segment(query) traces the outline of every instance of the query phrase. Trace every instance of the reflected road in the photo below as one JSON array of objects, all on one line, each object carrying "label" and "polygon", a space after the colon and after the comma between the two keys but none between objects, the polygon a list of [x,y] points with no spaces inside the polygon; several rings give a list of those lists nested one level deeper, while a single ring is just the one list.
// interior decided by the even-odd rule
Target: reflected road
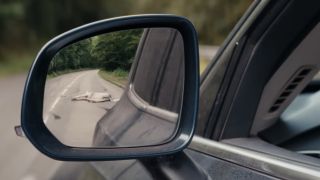
[{"label": "reflected road", "polygon": [[[84,71],[66,74],[48,80],[46,85],[44,107],[45,117],[44,115],[44,120],[47,126],[59,140],[68,145],[86,147],[91,146],[95,126],[97,122],[116,102],[122,96],[123,89],[109,82],[102,79],[98,74],[98,70],[87,70],[89,71]],[[106,93],[112,96],[111,101],[99,102],[97,103],[85,101],[75,101],[75,96],[76,97],[88,94],[100,94],[102,93]]]}]

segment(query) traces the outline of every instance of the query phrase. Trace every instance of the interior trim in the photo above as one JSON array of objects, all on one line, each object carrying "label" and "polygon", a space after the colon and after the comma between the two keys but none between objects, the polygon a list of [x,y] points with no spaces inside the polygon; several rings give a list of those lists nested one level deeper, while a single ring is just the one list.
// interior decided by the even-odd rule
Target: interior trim
[{"label": "interior trim", "polygon": [[247,149],[242,148],[235,146],[203,138],[198,136],[194,136],[192,141],[188,148],[223,160],[231,162],[247,168],[253,169],[257,171],[262,172],[275,177],[286,179],[320,179],[320,168],[297,162],[286,159],[284,159],[263,153]]},{"label": "interior trim", "polygon": [[[320,23],[317,23],[312,29],[304,38],[299,44],[290,54],[284,61],[270,78],[266,84],[261,95],[257,109],[251,129],[251,135],[256,135],[260,132],[270,127],[276,123],[281,115],[293,101],[303,90],[317,73],[320,67],[320,63],[319,59],[320,53],[318,46],[320,39]],[[283,103],[279,106],[277,110],[272,112],[269,111],[280,96],[285,93],[289,93]],[[306,72],[305,77],[298,83],[296,83],[295,87],[288,91],[288,86],[294,79],[298,74]],[[309,71],[303,71],[308,69]],[[272,139],[278,139],[276,137]],[[283,136],[280,132],[281,136]]]}]

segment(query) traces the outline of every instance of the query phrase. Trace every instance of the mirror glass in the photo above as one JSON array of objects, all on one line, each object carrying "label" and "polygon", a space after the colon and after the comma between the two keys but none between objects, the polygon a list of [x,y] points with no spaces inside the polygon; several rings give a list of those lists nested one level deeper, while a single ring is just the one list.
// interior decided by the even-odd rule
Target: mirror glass
[{"label": "mirror glass", "polygon": [[84,39],[69,45],[60,50],[53,58],[48,69],[43,106],[43,120],[48,129],[54,134],[57,139],[66,145],[78,147],[130,147],[155,145],[168,142],[174,137],[177,130],[182,103],[184,79],[184,47],[182,35],[174,28],[144,28],[142,29],[131,29],[101,34]]}]

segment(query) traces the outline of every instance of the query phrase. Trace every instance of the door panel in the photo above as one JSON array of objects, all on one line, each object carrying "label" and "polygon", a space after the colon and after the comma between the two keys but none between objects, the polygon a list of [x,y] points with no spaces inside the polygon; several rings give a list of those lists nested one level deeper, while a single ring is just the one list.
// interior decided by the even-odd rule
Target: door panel
[{"label": "door panel", "polygon": [[191,150],[186,150],[187,154],[191,156],[194,161],[208,173],[212,180],[213,179],[218,179],[222,180],[227,179],[234,179],[243,180],[258,179],[262,180],[277,179],[277,178],[271,176],[257,171],[252,170],[252,169],[241,166],[238,165],[221,159]]},{"label": "door panel", "polygon": [[[206,179],[210,180],[213,179],[241,179],[245,180],[249,179],[259,179],[263,180],[278,179],[269,175],[221,159],[192,150],[188,149],[182,153],[183,155],[173,157],[161,157],[156,159],[152,159],[149,165],[152,168],[146,168],[147,163],[142,163],[136,160],[111,161],[105,162],[77,163],[66,163],[60,168],[52,179],[76,179],[89,179],[122,180],[142,180],[140,179],[146,180],[157,179],[161,180],[168,179],[175,179],[192,180],[196,178],[199,180]],[[168,158],[172,161],[167,161]]]}]

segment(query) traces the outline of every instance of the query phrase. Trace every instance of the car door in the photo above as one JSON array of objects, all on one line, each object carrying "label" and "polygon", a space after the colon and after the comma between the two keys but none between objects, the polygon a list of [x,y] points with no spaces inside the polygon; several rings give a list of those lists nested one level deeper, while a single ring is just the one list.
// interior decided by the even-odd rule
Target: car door
[{"label": "car door", "polygon": [[[319,179],[319,159],[294,152],[288,148],[290,144],[279,145],[272,143],[271,138],[276,141],[285,138],[288,133],[296,133],[294,122],[288,123],[286,127],[278,123],[283,111],[311,80],[319,69],[319,61],[312,59],[319,57],[315,50],[317,46],[315,42],[318,36],[318,25],[319,3],[314,1],[307,4],[297,1],[279,2],[270,2],[257,17],[258,21],[251,24],[244,34],[240,35],[249,18],[242,25],[233,35],[227,45],[222,48],[216,57],[216,63],[206,70],[202,77],[201,88],[200,112],[198,122],[198,133],[211,140],[200,137],[194,138],[189,148],[202,153],[248,168],[258,171],[266,175],[265,178],[304,179]],[[300,117],[300,124],[295,126],[303,128],[309,125],[308,117],[316,117],[315,113]],[[220,81],[215,75],[224,68],[224,77]],[[229,58],[226,65],[218,65],[219,61],[222,63],[229,50]],[[307,134],[303,135],[298,142],[309,141]],[[206,99],[215,95],[214,102]],[[260,8],[257,8],[251,12],[251,17]],[[220,88],[216,86],[217,82],[221,82]],[[298,146],[292,139],[291,144]],[[285,99],[280,99],[289,92]],[[295,107],[292,113],[299,110]],[[256,4],[262,6],[263,1]],[[266,109],[264,115],[261,109]],[[313,144],[314,149],[318,147]],[[311,103],[304,106],[311,106]],[[289,113],[286,117],[291,117]],[[270,136],[266,137],[268,132]]]},{"label": "car door", "polygon": [[[278,2],[261,1],[253,4],[251,8],[239,23],[220,49],[215,58],[202,75],[200,91],[200,112],[198,118],[197,136],[194,137],[188,149],[181,154],[164,160],[152,160],[148,167],[157,163],[157,168],[146,168],[155,173],[153,177],[166,177],[173,179],[196,179],[187,171],[192,171],[196,177],[207,179],[213,178],[222,179],[319,179],[319,160],[315,158],[296,153],[283,148],[274,146],[259,135],[253,133],[255,120],[252,115],[257,114],[259,107],[257,106],[265,103],[260,99],[261,93],[267,93],[265,87],[272,79],[276,72],[283,71],[282,67],[291,67],[294,63],[287,60],[304,46],[305,39],[317,39],[313,32],[317,32],[319,5],[317,1],[307,4],[298,1]],[[319,68],[318,61],[315,65],[315,70],[311,72],[309,77],[315,74]],[[306,60],[300,66],[310,65],[310,61]],[[307,49],[315,49],[315,43],[311,43],[313,48],[309,45]],[[170,168],[176,172],[174,173],[165,171]],[[303,52],[304,57],[307,58],[309,52]],[[293,23],[290,19],[300,19]],[[283,87],[281,83],[277,82],[279,87]],[[318,57],[314,52],[312,57]],[[298,66],[298,72],[303,72]]]}]

